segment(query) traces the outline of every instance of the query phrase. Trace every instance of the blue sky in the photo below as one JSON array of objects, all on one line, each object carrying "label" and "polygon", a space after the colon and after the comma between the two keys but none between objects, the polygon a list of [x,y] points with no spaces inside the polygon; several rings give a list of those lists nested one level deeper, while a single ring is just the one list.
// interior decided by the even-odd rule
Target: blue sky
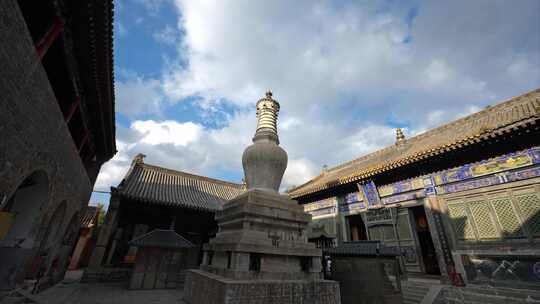
[{"label": "blue sky", "polygon": [[[289,155],[289,164],[283,182],[284,188],[300,184],[319,174],[324,164],[332,166],[394,143],[396,126],[404,128],[406,136],[411,136],[540,86],[540,1],[508,1],[489,0],[465,1],[249,1],[115,0],[114,46],[118,154],[102,168],[94,190],[105,191],[118,184],[126,172],[134,155],[144,152],[147,163],[236,182],[242,179],[241,152],[250,143],[255,127],[254,103],[270,88],[281,105],[279,128],[281,143]],[[95,194],[90,201],[107,203],[108,195]]]}]

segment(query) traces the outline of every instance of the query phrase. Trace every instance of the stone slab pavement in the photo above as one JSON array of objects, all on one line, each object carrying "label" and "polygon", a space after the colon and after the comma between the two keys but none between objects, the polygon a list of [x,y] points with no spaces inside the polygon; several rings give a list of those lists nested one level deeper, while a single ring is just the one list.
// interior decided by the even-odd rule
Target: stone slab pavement
[{"label": "stone slab pavement", "polygon": [[31,299],[40,304],[137,304],[141,303],[148,304],[184,304],[183,299],[183,289],[147,290],[126,290],[127,282],[111,283],[80,283],[77,279],[72,276],[67,276],[64,281],[38,294],[31,296]]}]

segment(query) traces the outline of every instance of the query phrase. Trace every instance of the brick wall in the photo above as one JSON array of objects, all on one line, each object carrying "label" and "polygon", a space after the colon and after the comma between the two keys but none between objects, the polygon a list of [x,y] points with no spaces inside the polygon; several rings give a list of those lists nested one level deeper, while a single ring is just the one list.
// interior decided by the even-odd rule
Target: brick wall
[{"label": "brick wall", "polygon": [[[49,196],[43,199],[43,204],[39,212],[39,226],[31,232],[38,236],[34,244],[38,245],[46,230],[50,218],[59,204],[63,201],[67,202],[65,214],[62,220],[61,236],[74,215],[88,202],[92,186],[82,163],[49,83],[47,76],[36,54],[34,46],[21,13],[15,0],[0,1],[0,35],[2,39],[0,47],[0,200],[11,197],[23,180],[37,170],[44,171],[49,179]],[[65,260],[67,255],[60,252],[68,250],[61,245],[62,237],[59,237],[51,255],[60,254]],[[0,272],[10,266],[10,261],[1,260]],[[60,265],[65,265],[67,261],[60,261]],[[28,254],[29,258],[35,251]]]}]

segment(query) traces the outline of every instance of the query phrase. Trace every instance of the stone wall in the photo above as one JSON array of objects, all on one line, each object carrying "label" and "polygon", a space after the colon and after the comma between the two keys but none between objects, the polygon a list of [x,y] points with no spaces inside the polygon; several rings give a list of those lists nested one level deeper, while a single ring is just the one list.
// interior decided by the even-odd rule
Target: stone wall
[{"label": "stone wall", "polygon": [[54,238],[54,244],[48,253],[46,260],[50,267],[55,257],[61,259],[54,262],[59,265],[60,273],[54,275],[56,280],[61,278],[67,264],[68,252],[71,244],[62,244],[68,224],[88,202],[92,186],[72,139],[44,70],[36,54],[35,48],[16,0],[0,1],[0,35],[2,39],[0,46],[0,64],[1,68],[0,87],[1,94],[0,107],[0,203],[10,200],[22,182],[29,176],[36,172],[41,172],[46,175],[47,185],[46,197],[41,197],[35,205],[37,222],[26,237],[34,239],[33,244],[20,252],[25,257],[17,264],[10,258],[2,257],[6,252],[15,250],[15,244],[4,244],[0,252],[0,290],[13,288],[15,282],[24,278],[24,267],[30,268],[31,261],[37,252],[40,242],[47,233],[49,221],[60,204],[65,202],[65,210],[62,217],[56,223],[60,228]]}]

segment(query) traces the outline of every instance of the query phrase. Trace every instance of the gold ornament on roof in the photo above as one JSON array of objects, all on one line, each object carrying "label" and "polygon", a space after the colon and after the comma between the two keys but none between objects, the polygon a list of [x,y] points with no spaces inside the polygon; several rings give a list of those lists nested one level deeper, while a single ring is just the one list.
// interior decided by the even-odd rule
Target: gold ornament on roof
[{"label": "gold ornament on roof", "polygon": [[405,137],[403,133],[401,128],[397,128],[396,131],[396,144],[400,144],[404,142],[405,141]]}]

